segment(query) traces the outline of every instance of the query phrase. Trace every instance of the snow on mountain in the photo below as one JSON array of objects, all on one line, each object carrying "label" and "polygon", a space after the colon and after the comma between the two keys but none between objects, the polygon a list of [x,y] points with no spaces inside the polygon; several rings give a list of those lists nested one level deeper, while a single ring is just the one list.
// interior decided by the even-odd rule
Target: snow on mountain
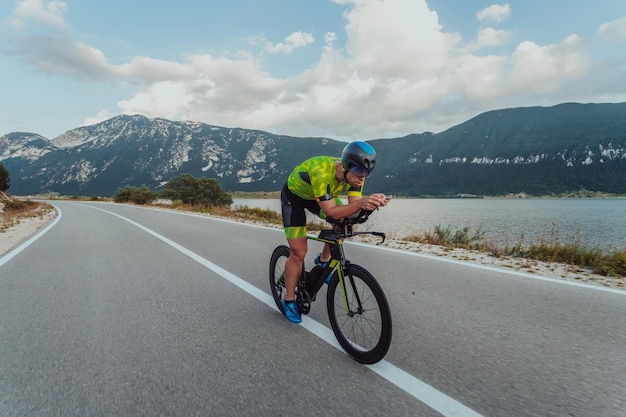
[{"label": "snow on mountain", "polygon": [[[376,171],[368,181],[368,186],[402,195],[467,193],[472,194],[529,191],[535,193],[582,188],[626,192],[626,116],[626,104],[584,105],[571,103],[547,108],[522,108],[488,112],[441,133],[412,134],[402,138],[370,140],[379,155]],[[299,138],[276,135],[260,131],[215,126],[193,121],[178,122],[157,118],[152,119],[139,115],[123,115],[93,125],[73,129],[51,140],[32,133],[13,133],[0,137],[0,161],[10,168],[15,189],[24,194],[52,191],[68,194],[89,194],[112,195],[117,189],[126,185],[140,186],[144,184],[157,189],[171,179],[184,173],[218,179],[226,190],[270,191],[279,189],[288,174],[299,161],[315,155],[340,155],[345,143],[326,138]]]}]

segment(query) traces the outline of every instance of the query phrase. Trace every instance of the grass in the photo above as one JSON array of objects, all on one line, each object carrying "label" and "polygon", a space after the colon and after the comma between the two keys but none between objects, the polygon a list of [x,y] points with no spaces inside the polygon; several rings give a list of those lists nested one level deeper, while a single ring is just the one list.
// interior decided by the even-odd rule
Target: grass
[{"label": "grass", "polygon": [[[232,218],[237,220],[259,222],[282,226],[282,214],[270,209],[265,209],[254,207],[250,207],[246,205],[240,206],[234,206],[233,208],[218,206],[196,206],[186,205],[179,201],[174,201],[173,204],[159,204],[153,203],[153,205],[169,208],[200,213],[204,213],[217,216]],[[313,219],[307,223],[307,230],[320,230],[324,227],[326,227],[326,223],[320,219]]]},{"label": "grass", "polygon": [[280,213],[269,209],[253,208],[246,206],[236,206],[232,208],[221,206],[207,206],[183,204],[180,200],[176,200],[171,203],[173,204],[154,203],[151,205],[166,208],[172,208],[178,210],[209,214],[217,216],[233,218],[239,220],[244,220],[255,221],[273,224],[282,224],[282,218]]},{"label": "grass", "polygon": [[280,191],[266,192],[251,192],[236,191],[229,193],[232,198],[243,199],[276,199],[280,198]]},{"label": "grass", "polygon": [[30,200],[22,200],[14,198],[7,198],[5,199],[0,199],[0,233],[4,232],[8,229],[19,224],[21,219],[40,216],[53,208],[49,204],[38,202],[34,202]]},{"label": "grass", "polygon": [[486,240],[481,230],[473,232],[467,227],[456,230],[438,225],[431,231],[409,236],[404,240],[416,242],[443,246],[451,248],[461,248],[486,252],[496,257],[508,257],[567,264],[593,270],[595,274],[614,277],[626,277],[626,249],[609,249],[589,248],[581,244],[575,238],[571,244],[564,244],[558,239],[559,234],[556,230],[552,230],[550,239],[542,238],[539,242],[526,245],[522,244],[501,247],[492,242]]},{"label": "grass", "polygon": [[608,249],[610,250],[592,249],[574,244],[570,245],[565,245],[558,242],[549,243],[547,242],[541,242],[538,244],[532,244],[527,247],[515,246],[508,249],[508,255],[530,259],[534,259],[547,262],[553,262],[564,263],[578,266],[583,268],[592,269],[594,273],[606,276],[619,277],[626,277],[626,250]]},{"label": "grass", "polygon": [[436,245],[468,249],[481,249],[481,244],[484,236],[480,228],[478,231],[471,233],[469,227],[466,227],[453,231],[449,226],[444,228],[440,224],[434,227],[433,232],[429,231],[425,232],[419,235],[412,235],[406,238],[405,240],[422,243]]}]

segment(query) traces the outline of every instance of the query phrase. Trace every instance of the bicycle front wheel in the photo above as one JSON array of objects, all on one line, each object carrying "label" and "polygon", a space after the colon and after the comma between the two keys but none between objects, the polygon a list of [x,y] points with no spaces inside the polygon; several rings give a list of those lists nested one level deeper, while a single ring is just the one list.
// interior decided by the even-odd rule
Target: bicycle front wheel
[{"label": "bicycle front wheel", "polygon": [[347,273],[343,278],[343,285],[335,274],[329,285],[327,296],[327,305],[330,323],[336,338],[342,347],[349,355],[360,363],[371,364],[379,362],[386,354],[391,344],[392,332],[392,319],[390,309],[382,288],[371,274],[363,268],[352,263],[347,269]]}]

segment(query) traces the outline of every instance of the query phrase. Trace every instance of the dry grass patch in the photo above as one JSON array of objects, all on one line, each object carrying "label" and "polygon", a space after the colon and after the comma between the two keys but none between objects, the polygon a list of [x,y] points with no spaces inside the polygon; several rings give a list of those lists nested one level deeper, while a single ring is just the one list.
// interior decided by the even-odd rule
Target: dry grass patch
[{"label": "dry grass patch", "polygon": [[21,220],[31,218],[42,217],[54,208],[50,205],[42,202],[36,202],[29,200],[22,200],[14,198],[8,198],[0,200],[0,233],[4,232],[10,228],[19,224]]}]

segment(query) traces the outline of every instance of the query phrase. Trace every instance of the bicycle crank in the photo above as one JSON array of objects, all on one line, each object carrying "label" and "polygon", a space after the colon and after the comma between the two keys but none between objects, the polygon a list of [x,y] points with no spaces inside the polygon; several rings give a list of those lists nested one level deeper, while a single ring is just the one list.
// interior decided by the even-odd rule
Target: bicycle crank
[{"label": "bicycle crank", "polygon": [[298,290],[296,294],[296,303],[301,314],[307,314],[310,312],[311,302],[311,297],[306,289],[299,285]]}]

